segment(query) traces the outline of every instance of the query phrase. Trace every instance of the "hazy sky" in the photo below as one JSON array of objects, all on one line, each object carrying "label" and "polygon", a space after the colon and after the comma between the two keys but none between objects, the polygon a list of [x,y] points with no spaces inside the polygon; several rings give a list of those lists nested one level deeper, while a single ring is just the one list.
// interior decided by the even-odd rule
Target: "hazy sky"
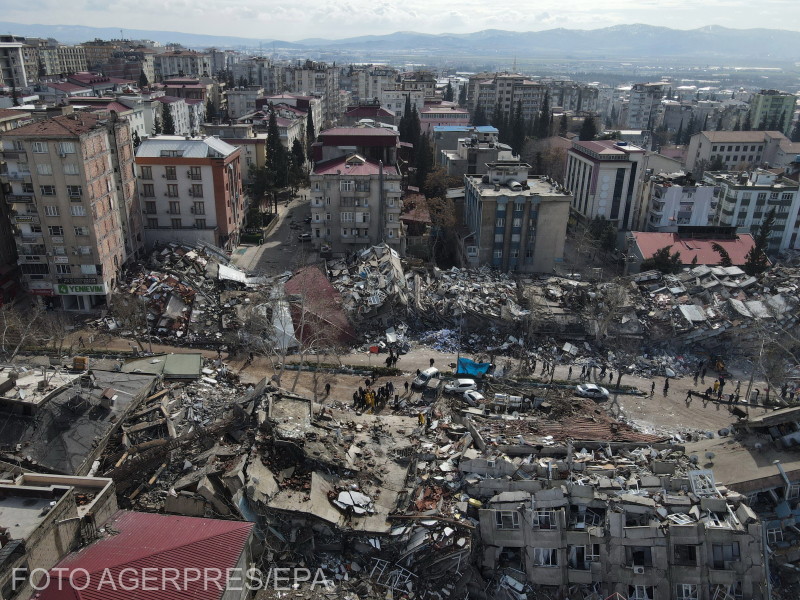
[{"label": "hazy sky", "polygon": [[762,27],[800,30],[800,0],[606,0],[402,0],[183,0],[1,0],[0,20],[22,23],[77,25],[139,29],[165,30],[293,41],[309,37],[339,38],[369,34],[382,34],[405,30],[433,33],[466,33],[490,28],[523,31],[561,27],[591,29],[619,24],[641,23],[688,29],[714,24],[736,28]]}]

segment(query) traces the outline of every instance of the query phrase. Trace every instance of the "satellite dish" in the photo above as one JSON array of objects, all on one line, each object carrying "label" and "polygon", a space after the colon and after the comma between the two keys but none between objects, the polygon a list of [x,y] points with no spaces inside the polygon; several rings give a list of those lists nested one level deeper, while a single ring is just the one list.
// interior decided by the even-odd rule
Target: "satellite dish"
[{"label": "satellite dish", "polygon": [[699,460],[699,458],[698,456],[693,454],[693,455],[690,456],[689,459],[693,464],[698,464]]},{"label": "satellite dish", "polygon": [[715,453],[710,451],[709,451],[705,453],[705,457],[709,460],[711,460],[715,457]]}]

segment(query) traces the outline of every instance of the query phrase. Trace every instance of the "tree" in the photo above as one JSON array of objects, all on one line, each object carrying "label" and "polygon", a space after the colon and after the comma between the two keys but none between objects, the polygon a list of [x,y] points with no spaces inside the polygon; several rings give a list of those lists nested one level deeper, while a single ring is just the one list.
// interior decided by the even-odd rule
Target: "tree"
[{"label": "tree", "polygon": [[750,112],[749,110],[746,114],[744,122],[741,129],[744,131],[750,131],[752,128],[751,110]]},{"label": "tree", "polygon": [[511,122],[510,140],[513,153],[520,156],[525,143],[525,126],[521,101],[518,101]]},{"label": "tree", "polygon": [[448,83],[445,89],[444,96],[444,100],[450,102],[454,101],[454,90],[450,81],[448,81]]},{"label": "tree", "polygon": [[665,274],[672,274],[680,272],[682,265],[680,258],[680,252],[670,253],[672,246],[671,244],[656,251],[653,256],[642,261],[640,271],[657,270]]},{"label": "tree", "polygon": [[791,133],[790,138],[792,142],[800,142],[800,118],[794,125]]},{"label": "tree", "polygon": [[412,112],[412,106],[409,93],[406,96],[403,113],[398,128],[398,130],[400,141],[408,143],[415,143],[416,139],[412,137],[410,121]]},{"label": "tree", "polygon": [[140,71],[139,80],[139,87],[140,89],[145,88],[149,86],[149,82],[145,72],[142,70]]},{"label": "tree", "polygon": [[446,170],[442,166],[437,166],[430,170],[426,177],[423,185],[421,189],[426,198],[445,198],[447,194],[447,189],[464,186],[462,180],[457,177],[448,175]]},{"label": "tree", "polygon": [[427,198],[426,202],[432,225],[431,240],[431,255],[436,264],[443,268],[448,268],[458,263],[456,255],[458,245],[457,222],[455,207],[453,200],[442,197]]},{"label": "tree", "polygon": [[484,126],[488,124],[487,118],[484,110],[481,104],[477,104],[472,119],[473,125],[478,126]]},{"label": "tree", "polygon": [[141,351],[145,351],[143,341],[148,340],[152,349],[151,330],[147,318],[149,310],[146,297],[124,292],[112,294],[109,304],[109,313],[118,323],[121,330],[131,331],[133,338],[139,346]]},{"label": "tree", "polygon": [[134,149],[134,150],[138,148],[141,144],[141,140],[139,135],[137,131],[135,130],[134,129],[132,136],[132,141]]},{"label": "tree", "polygon": [[467,103],[467,86],[462,84],[460,87],[458,97],[458,103],[461,108],[466,107]]},{"label": "tree", "polygon": [[213,120],[213,119],[217,117],[217,109],[212,99],[210,97],[207,101],[206,108],[206,117],[209,122]]},{"label": "tree", "polygon": [[290,155],[289,181],[286,183],[291,187],[293,192],[305,182],[305,168],[306,157],[302,142],[298,139],[294,139]]},{"label": "tree", "polygon": [[601,249],[607,252],[615,251],[616,245],[616,230],[610,221],[604,217],[600,216],[594,218],[589,222],[588,229],[593,238],[598,242]]},{"label": "tree", "polygon": [[153,134],[156,135],[160,135],[163,131],[162,122],[159,116],[157,114],[154,118]]},{"label": "tree", "polygon": [[310,108],[307,114],[306,125],[306,158],[310,163],[313,159],[313,149],[312,147],[316,139],[315,125],[311,109]]},{"label": "tree", "polygon": [[592,117],[586,116],[581,126],[579,133],[579,139],[582,141],[589,141],[594,139],[597,134],[596,126]]},{"label": "tree", "polygon": [[719,243],[715,242],[711,246],[714,251],[720,255],[719,266],[728,267],[733,266],[733,264],[729,254],[724,247],[722,247]]},{"label": "tree", "polygon": [[774,225],[775,217],[775,209],[773,208],[768,213],[766,217],[762,222],[755,237],[754,245],[748,252],[745,257],[745,262],[742,268],[749,275],[756,275],[766,270],[769,266],[769,262],[767,254],[770,233]]},{"label": "tree", "polygon": [[549,91],[546,91],[542,104],[539,117],[539,123],[538,130],[535,135],[540,138],[544,138],[550,136],[550,125],[551,117],[550,104]]},{"label": "tree", "polygon": [[562,113],[560,118],[559,129],[559,135],[563,137],[568,133],[568,119],[566,113]]},{"label": "tree", "polygon": [[289,161],[286,149],[281,142],[279,130],[277,124],[277,116],[274,109],[270,104],[269,109],[270,113],[268,122],[266,150],[267,152],[265,169],[265,173],[267,180],[267,188],[273,191],[277,188],[286,187],[288,184],[288,173]]},{"label": "tree", "polygon": [[4,304],[0,308],[0,353],[6,362],[11,362],[14,358],[27,343],[36,337],[43,321],[44,311],[38,304],[26,309],[19,305]]},{"label": "tree", "polygon": [[170,105],[166,103],[162,103],[161,117],[162,119],[162,130],[165,135],[175,135],[176,131],[175,129],[175,125],[171,110]]},{"label": "tree", "polygon": [[416,186],[421,187],[425,185],[428,174],[430,172],[433,162],[433,153],[428,135],[419,135],[415,147]]},{"label": "tree", "polygon": [[683,140],[683,121],[681,120],[680,124],[675,136],[675,140],[674,141],[676,145],[678,145],[682,144]]}]

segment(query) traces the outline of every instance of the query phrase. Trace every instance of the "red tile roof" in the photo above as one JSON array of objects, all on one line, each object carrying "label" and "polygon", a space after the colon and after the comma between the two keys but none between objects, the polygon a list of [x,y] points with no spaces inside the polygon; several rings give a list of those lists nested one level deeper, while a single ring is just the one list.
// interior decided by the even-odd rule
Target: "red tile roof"
[{"label": "red tile roof", "polygon": [[87,92],[91,91],[91,88],[89,88],[71,83],[65,82],[61,82],[57,83],[47,83],[46,87],[64,92],[76,92],[80,91]]},{"label": "red tile roof", "polygon": [[717,243],[727,251],[734,266],[740,266],[744,264],[746,255],[755,244],[753,237],[749,234],[738,234],[737,239],[708,239],[680,238],[677,233],[641,232],[632,232],[637,244],[644,259],[652,257],[655,252],[666,246],[672,245],[671,253],[679,252],[682,265],[690,265],[696,256],[698,265],[717,265],[720,261],[720,255],[712,249],[712,244]]},{"label": "red tile roof", "polygon": [[31,113],[19,110],[3,108],[0,108],[0,120],[4,120],[14,118],[29,118]]},{"label": "red tile roof", "polygon": [[3,134],[7,136],[64,138],[77,137],[92,130],[103,117],[95,113],[87,112],[80,112],[67,115],[63,115],[25,125]]},{"label": "red tile roof", "polygon": [[[190,597],[194,600],[219,600],[223,593],[213,582],[209,584],[202,579],[191,581],[192,569],[206,570],[235,568],[250,536],[253,523],[123,511],[118,511],[108,524],[110,534],[62,560],[56,567],[65,571],[51,570],[48,587],[33,597],[39,600],[168,600]],[[171,582],[169,578],[162,584],[161,572],[164,568],[176,569],[180,576]],[[128,587],[138,580],[139,588],[132,592],[123,590],[118,582],[123,582]],[[108,573],[117,585],[112,586],[104,573]],[[86,586],[85,590],[77,589]]]}]

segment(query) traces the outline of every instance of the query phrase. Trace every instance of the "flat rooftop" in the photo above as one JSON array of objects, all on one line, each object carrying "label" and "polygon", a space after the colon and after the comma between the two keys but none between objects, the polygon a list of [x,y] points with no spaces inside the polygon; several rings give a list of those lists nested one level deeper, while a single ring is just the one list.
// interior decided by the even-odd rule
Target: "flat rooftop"
[{"label": "flat rooftop", "polygon": [[0,399],[9,402],[24,404],[34,407],[38,407],[48,401],[61,389],[72,384],[79,378],[80,374],[67,372],[60,369],[41,368],[9,367],[0,367]]},{"label": "flat rooftop", "polygon": [[7,528],[12,539],[27,539],[45,519],[50,510],[64,493],[68,492],[67,488],[51,486],[46,488],[21,487],[14,485],[0,485],[0,527]]}]

